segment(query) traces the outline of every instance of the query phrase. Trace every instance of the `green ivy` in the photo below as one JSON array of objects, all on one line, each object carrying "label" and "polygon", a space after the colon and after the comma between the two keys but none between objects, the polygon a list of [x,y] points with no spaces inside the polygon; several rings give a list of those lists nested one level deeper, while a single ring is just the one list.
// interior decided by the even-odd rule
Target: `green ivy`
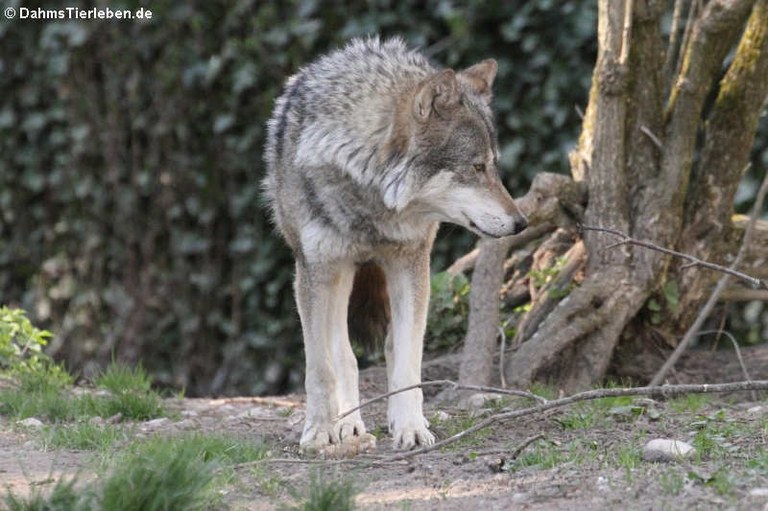
[{"label": "green ivy", "polygon": [[432,351],[454,347],[463,341],[466,333],[469,304],[469,282],[466,276],[462,274],[453,275],[447,272],[441,272],[434,275],[431,280],[431,294],[428,315],[427,334],[425,340],[425,348]]},{"label": "green ivy", "polygon": [[[595,6],[588,0],[510,2],[470,0],[461,4],[442,0],[353,2],[304,0],[283,2],[158,0],[149,6],[154,14],[150,22],[44,21],[3,20],[0,24],[0,243],[0,297],[36,313],[33,319],[57,332],[56,352],[74,370],[94,373],[115,357],[130,364],[140,360],[158,384],[187,389],[188,395],[277,392],[300,385],[302,370],[300,327],[292,295],[293,259],[266,216],[260,186],[266,120],[287,77],[318,55],[359,34],[401,35],[445,66],[464,67],[489,56],[499,60],[495,98],[504,179],[515,195],[524,193],[533,175],[541,170],[568,172],[568,152],[576,140],[580,122],[573,106],[585,106],[595,51]],[[445,229],[439,237],[433,262],[438,269],[469,248],[474,238],[458,229]],[[134,0],[123,0],[120,7],[134,9],[146,5]],[[437,340],[445,331],[433,330],[430,337]]]}]

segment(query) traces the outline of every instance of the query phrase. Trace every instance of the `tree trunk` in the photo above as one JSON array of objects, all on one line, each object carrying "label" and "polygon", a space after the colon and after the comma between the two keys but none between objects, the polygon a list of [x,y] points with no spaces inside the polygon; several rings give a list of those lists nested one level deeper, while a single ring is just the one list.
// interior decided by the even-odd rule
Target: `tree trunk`
[{"label": "tree trunk", "polygon": [[[681,64],[666,100],[661,23],[665,2],[654,0],[600,0],[598,15],[598,56],[580,142],[571,159],[574,178],[587,183],[589,198],[584,224],[618,230],[659,245],[684,249],[698,247],[698,257],[731,253],[735,241],[726,237],[733,205],[733,195],[753,142],[757,117],[768,87],[766,32],[766,2],[711,0],[697,17],[685,47],[680,49]],[[681,330],[687,328],[711,284],[696,270],[683,270],[663,254],[632,245],[611,246],[617,239],[593,231],[583,235],[588,257],[585,281],[560,303],[513,355],[506,368],[506,379],[512,386],[527,387],[536,379],[546,379],[569,393],[589,387],[604,378],[623,331],[641,334],[645,340],[653,334],[644,315],[638,314],[651,295],[668,279],[681,279],[679,290],[687,313],[665,318]],[[698,136],[706,100],[729,52],[733,49],[751,12],[751,19],[708,118],[706,135],[699,165],[695,166]],[[719,231],[709,230],[713,223],[720,222]]]}]

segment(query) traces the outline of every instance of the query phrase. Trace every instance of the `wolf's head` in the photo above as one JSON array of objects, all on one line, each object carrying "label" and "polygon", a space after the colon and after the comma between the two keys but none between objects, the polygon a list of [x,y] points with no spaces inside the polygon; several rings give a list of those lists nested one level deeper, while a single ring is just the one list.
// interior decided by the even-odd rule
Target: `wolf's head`
[{"label": "wolf's head", "polygon": [[459,224],[483,236],[500,237],[518,233],[527,227],[527,220],[502,184],[498,172],[498,141],[490,106],[492,85],[497,71],[496,61],[488,59],[460,72],[448,69],[437,72],[423,80],[401,97],[387,149],[390,160],[402,162],[390,181],[384,184],[383,199],[388,207],[398,210],[408,207],[434,216],[440,220]]}]

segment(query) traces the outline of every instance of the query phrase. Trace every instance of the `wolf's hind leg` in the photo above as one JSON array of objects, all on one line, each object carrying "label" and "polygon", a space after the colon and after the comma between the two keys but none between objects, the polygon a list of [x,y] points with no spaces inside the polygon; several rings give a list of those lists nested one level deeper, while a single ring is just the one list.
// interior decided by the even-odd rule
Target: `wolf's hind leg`
[{"label": "wolf's hind leg", "polygon": [[[346,318],[347,302],[351,289],[354,272],[353,265],[344,263],[326,264],[297,262],[296,267],[295,293],[303,330],[306,364],[305,386],[307,397],[305,425],[300,442],[302,450],[323,452],[330,444],[337,444],[351,436],[365,434],[365,429],[359,413],[351,415],[341,421],[335,421],[335,417],[344,410],[356,406],[357,398],[357,366],[346,332]],[[349,390],[350,385],[354,385],[354,392]]]}]

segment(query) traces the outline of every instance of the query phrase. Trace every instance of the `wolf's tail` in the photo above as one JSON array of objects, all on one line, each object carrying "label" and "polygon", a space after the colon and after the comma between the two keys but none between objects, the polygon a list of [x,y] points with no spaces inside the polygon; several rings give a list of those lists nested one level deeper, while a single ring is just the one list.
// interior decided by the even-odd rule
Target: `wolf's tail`
[{"label": "wolf's tail", "polygon": [[351,340],[363,346],[366,352],[372,352],[383,347],[391,319],[391,313],[385,275],[381,267],[372,262],[367,262],[357,269],[350,298],[348,312],[348,327]]}]

